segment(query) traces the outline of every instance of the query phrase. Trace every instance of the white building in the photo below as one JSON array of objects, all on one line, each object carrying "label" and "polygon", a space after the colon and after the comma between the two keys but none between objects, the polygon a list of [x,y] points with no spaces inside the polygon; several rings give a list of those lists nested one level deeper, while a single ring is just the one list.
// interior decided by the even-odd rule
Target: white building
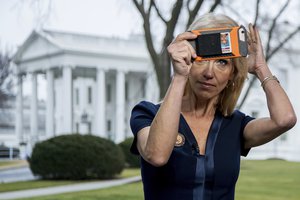
[{"label": "white building", "polygon": [[[15,146],[24,141],[29,148],[38,140],[42,140],[60,134],[80,133],[85,134],[89,133],[109,138],[118,143],[132,134],[128,122],[132,107],[139,101],[144,99],[157,102],[159,93],[155,74],[142,37],[133,37],[127,40],[112,38],[107,38],[69,33],[49,31],[38,32],[34,31],[19,49],[14,59],[19,76],[16,123]],[[292,130],[269,143],[259,147],[253,148],[247,158],[257,159],[280,158],[300,162],[300,128],[297,123]],[[273,72],[279,79],[289,96],[299,117],[300,106],[299,95],[297,88],[299,83],[300,67],[297,62],[292,61],[300,51],[293,50],[287,55],[283,51],[271,60],[270,65]],[[258,82],[250,94],[242,109],[246,113],[255,117],[261,117],[268,116],[268,112],[265,95]],[[45,134],[38,131],[37,86],[37,78],[38,74],[46,74],[47,84],[46,117],[46,127]],[[24,74],[30,74],[32,81],[32,96],[30,106],[30,132],[24,133],[24,123],[22,91],[22,82],[20,77]],[[4,137],[0,135],[0,140]]]},{"label": "white building", "polygon": [[[0,105],[0,146],[3,145],[7,147],[19,147],[19,140],[17,140],[15,128],[16,116],[16,99],[14,96],[10,96],[5,102]],[[30,135],[30,106],[30,97],[28,96],[24,96],[23,99],[23,127],[22,131],[24,135]],[[39,100],[41,101],[38,101],[38,131],[39,135],[45,135],[45,103],[43,100]],[[29,151],[30,153],[30,149],[28,149]]]},{"label": "white building", "polygon": [[[132,135],[129,125],[130,110],[138,101],[145,99],[157,101],[159,93],[156,78],[143,38],[139,36],[133,36],[129,39],[105,38],[96,36],[50,31],[33,32],[19,49],[13,59],[18,75],[18,88],[16,106],[16,125],[15,144],[24,143],[30,147],[36,142],[58,135],[75,133],[92,134],[111,139],[117,143]],[[38,130],[37,84],[37,77],[41,74],[45,74],[47,82],[46,117],[45,134],[41,134]],[[24,132],[22,76],[26,74],[30,74],[31,78],[32,91],[30,107],[30,135]]]}]

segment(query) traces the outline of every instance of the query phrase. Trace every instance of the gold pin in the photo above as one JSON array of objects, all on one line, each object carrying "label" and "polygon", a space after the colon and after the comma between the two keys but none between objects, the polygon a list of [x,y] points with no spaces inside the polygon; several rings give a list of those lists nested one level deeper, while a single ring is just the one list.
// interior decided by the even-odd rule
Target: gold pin
[{"label": "gold pin", "polygon": [[175,147],[179,147],[183,146],[185,142],[185,138],[184,135],[183,135],[180,133],[178,133],[175,144]]}]

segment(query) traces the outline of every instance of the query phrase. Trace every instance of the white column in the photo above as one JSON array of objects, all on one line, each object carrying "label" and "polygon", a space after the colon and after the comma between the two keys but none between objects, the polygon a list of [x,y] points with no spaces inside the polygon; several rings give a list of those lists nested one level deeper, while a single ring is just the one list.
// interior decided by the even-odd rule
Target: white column
[{"label": "white column", "polygon": [[30,111],[31,109],[30,118],[30,125],[31,139],[33,139],[33,144],[37,141],[38,137],[38,109],[37,92],[37,75],[34,71],[31,76],[32,88],[31,100],[31,104]]},{"label": "white column", "polygon": [[63,110],[64,108],[63,117],[63,127],[64,133],[72,133],[72,71],[71,67],[65,66],[63,68],[63,100]]},{"label": "white column", "polygon": [[151,76],[150,72],[148,72],[145,77],[146,83],[145,89],[146,88],[147,88],[145,92],[146,93],[145,95],[145,99],[149,101],[153,101],[154,100],[153,97],[152,92],[154,87],[152,86],[151,88],[151,84],[155,84],[152,82],[151,81]]},{"label": "white column", "polygon": [[125,72],[123,71],[117,71],[116,80],[116,117],[115,115],[116,133],[115,142],[117,143],[122,142],[125,138]]},{"label": "white column", "polygon": [[49,138],[55,136],[54,129],[54,75],[53,70],[49,69],[46,71],[47,87],[47,93],[46,112],[46,137]]},{"label": "white column", "polygon": [[97,94],[97,99],[96,104],[97,108],[96,115],[96,119],[97,129],[96,134],[100,136],[101,137],[107,137],[106,130],[106,119],[105,115],[106,101],[106,96],[105,77],[105,70],[103,69],[97,69]]},{"label": "white column", "polygon": [[16,134],[18,138],[19,142],[20,143],[24,142],[23,127],[23,93],[22,84],[23,86],[22,79],[22,75],[18,75],[17,80],[17,89],[16,106],[16,121],[15,128]]}]

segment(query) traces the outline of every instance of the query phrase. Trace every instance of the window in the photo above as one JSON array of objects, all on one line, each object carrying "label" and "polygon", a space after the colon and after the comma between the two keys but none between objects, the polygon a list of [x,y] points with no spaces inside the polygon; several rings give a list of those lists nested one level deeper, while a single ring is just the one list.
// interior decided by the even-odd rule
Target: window
[{"label": "window", "polygon": [[106,100],[108,103],[111,102],[111,97],[112,91],[111,90],[111,86],[109,83],[106,88]]},{"label": "window", "polygon": [[111,124],[111,120],[107,120],[107,127],[106,125],[107,129],[107,136],[109,140],[114,140],[114,136],[111,131],[111,127],[112,129]]},{"label": "window", "polygon": [[92,132],[92,123],[90,122],[88,122],[88,133],[91,134]]},{"label": "window", "polygon": [[77,87],[75,90],[75,94],[76,98],[75,96],[76,101],[76,105],[79,105],[79,90]]},{"label": "window", "polygon": [[54,91],[53,94],[53,105],[55,109],[56,106],[56,91]]},{"label": "window", "polygon": [[79,123],[76,123],[76,133],[79,133]]},{"label": "window", "polygon": [[107,129],[107,132],[110,132],[111,130],[111,120],[107,120],[107,127],[106,125]]},{"label": "window", "polygon": [[92,88],[90,85],[88,88],[88,104],[92,104]]},{"label": "window", "polygon": [[128,88],[129,90],[128,86],[129,88],[128,83],[129,82],[125,82],[125,100],[128,101],[129,99],[129,95],[128,92],[129,94]]}]

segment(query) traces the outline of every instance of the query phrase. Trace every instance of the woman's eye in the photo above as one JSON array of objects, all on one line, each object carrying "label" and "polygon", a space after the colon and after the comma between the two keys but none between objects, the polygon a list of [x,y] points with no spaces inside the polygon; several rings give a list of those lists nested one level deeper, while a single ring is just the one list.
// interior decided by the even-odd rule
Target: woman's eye
[{"label": "woman's eye", "polygon": [[219,64],[222,65],[226,65],[230,62],[224,59],[220,59],[216,61],[218,65]]}]

